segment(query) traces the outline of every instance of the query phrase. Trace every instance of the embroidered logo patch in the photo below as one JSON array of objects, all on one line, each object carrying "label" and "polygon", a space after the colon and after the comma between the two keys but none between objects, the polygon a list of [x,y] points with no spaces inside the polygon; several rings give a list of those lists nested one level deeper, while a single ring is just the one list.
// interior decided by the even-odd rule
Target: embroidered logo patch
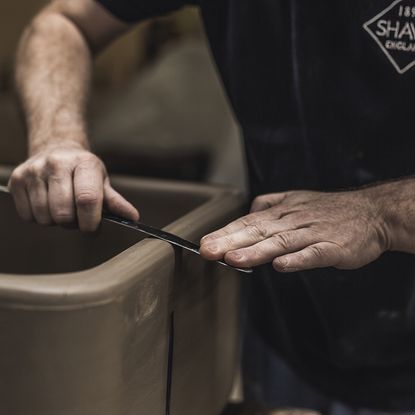
[{"label": "embroidered logo patch", "polygon": [[389,7],[382,11],[363,25],[364,28],[376,42],[389,60],[400,74],[403,74],[415,65],[415,2],[408,0],[395,0]]}]

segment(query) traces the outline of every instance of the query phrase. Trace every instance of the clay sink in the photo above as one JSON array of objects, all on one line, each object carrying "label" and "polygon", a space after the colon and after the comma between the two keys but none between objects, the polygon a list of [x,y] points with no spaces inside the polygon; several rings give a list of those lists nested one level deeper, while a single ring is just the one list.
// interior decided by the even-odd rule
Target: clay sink
[{"label": "clay sink", "polygon": [[[10,196],[0,194],[0,227],[1,231],[0,268],[0,414],[16,415],[219,415],[229,397],[238,357],[238,326],[239,280],[247,277],[220,265],[206,262],[196,255],[173,248],[167,243],[143,237],[137,232],[106,222],[97,234],[85,235],[76,230],[46,228],[22,222],[17,216]],[[197,242],[203,235],[233,219],[241,212],[243,201],[238,193],[227,188],[120,177],[113,177],[113,185],[141,210],[143,221]],[[0,182],[6,182],[9,169],[0,169]]]}]

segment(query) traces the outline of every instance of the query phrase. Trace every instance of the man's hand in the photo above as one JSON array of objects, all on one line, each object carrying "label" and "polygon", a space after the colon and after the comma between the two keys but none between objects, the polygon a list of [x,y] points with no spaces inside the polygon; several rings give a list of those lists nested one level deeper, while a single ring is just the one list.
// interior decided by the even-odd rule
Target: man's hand
[{"label": "man's hand", "polygon": [[253,203],[250,214],[203,238],[201,244],[201,255],[207,259],[216,260],[224,258],[227,263],[239,267],[252,267],[271,262],[275,270],[282,272],[291,272],[322,267],[336,267],[342,269],[357,269],[377,259],[385,250],[389,249],[389,236],[380,203],[375,203],[373,188],[356,191],[332,193],[298,191],[260,196]]},{"label": "man's hand", "polygon": [[138,220],[139,215],[136,209],[111,187],[105,167],[101,160],[91,153],[80,146],[72,143],[58,145],[50,145],[40,151],[14,170],[9,183],[9,187],[14,199],[18,213],[25,220],[30,221],[34,220],[43,225],[72,225],[77,222],[82,231],[95,231],[100,224],[103,202],[114,214],[134,220]]}]

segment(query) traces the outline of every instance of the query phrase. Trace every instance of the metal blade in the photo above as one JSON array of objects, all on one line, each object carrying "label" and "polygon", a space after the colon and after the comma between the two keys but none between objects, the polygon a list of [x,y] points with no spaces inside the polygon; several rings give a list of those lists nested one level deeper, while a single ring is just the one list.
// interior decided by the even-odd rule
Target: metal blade
[{"label": "metal blade", "polygon": [[[161,240],[165,241],[171,244],[192,252],[196,254],[200,255],[200,246],[194,243],[184,239],[178,236],[142,223],[128,220],[105,212],[103,215],[103,219],[123,226],[132,229],[136,230],[147,235],[155,238]],[[252,269],[244,268],[237,268],[230,265],[222,261],[215,261],[222,265],[236,270],[243,273],[251,273],[254,271]]]},{"label": "metal blade", "polygon": [[[103,219],[131,229],[133,229],[147,235],[166,242],[192,252],[200,256],[200,246],[184,239],[178,236],[139,222],[131,221],[106,212],[103,212]],[[240,272],[249,274],[253,272],[253,269],[243,268],[236,268],[222,261],[216,261],[224,266],[234,269]],[[11,194],[10,193],[7,187],[0,185],[0,192]]]}]

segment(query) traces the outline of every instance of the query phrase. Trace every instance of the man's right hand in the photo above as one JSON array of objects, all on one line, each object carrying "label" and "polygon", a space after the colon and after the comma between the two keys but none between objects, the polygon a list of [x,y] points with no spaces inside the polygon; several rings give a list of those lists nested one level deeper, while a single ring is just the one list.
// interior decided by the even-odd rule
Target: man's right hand
[{"label": "man's right hand", "polygon": [[133,220],[138,220],[140,214],[134,207],[112,188],[103,162],[93,154],[76,143],[63,144],[47,146],[33,155],[24,163],[13,171],[9,184],[9,188],[13,196],[18,213],[26,221],[35,221],[42,225],[55,225],[69,226],[77,223],[82,231],[91,232],[96,230],[100,224],[103,204],[114,214]]}]

